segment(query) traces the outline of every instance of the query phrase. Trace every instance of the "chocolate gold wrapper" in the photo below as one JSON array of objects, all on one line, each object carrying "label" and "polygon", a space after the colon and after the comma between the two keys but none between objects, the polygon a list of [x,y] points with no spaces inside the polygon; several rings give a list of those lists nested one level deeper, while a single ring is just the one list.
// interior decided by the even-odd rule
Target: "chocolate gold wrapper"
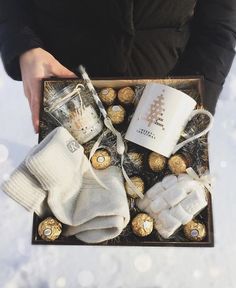
[{"label": "chocolate gold wrapper", "polygon": [[190,156],[189,156],[182,154],[175,154],[177,155],[173,155],[168,161],[168,166],[172,173],[178,175],[182,173],[185,173],[186,169],[190,166]]},{"label": "chocolate gold wrapper", "polygon": [[148,157],[148,164],[151,170],[155,172],[159,172],[163,170],[165,168],[167,160],[165,159],[167,158],[157,153],[153,152],[151,152]]},{"label": "chocolate gold wrapper", "polygon": [[57,239],[60,235],[62,231],[62,224],[58,221],[55,219],[51,217],[48,217],[39,224],[38,229],[38,233],[43,240],[48,241],[53,241]]},{"label": "chocolate gold wrapper", "polygon": [[186,237],[188,239],[192,241],[202,241],[206,236],[206,226],[202,223],[199,222],[195,220],[193,220],[191,221],[185,225],[184,224],[183,230]]},{"label": "chocolate gold wrapper", "polygon": [[96,169],[100,170],[108,168],[111,164],[111,157],[108,151],[104,149],[103,150],[99,150],[95,152],[91,159],[92,166]]},{"label": "chocolate gold wrapper", "polygon": [[107,113],[111,120],[113,124],[122,124],[120,123],[124,122],[125,117],[126,113],[125,109],[120,105],[116,105],[108,107]]},{"label": "chocolate gold wrapper", "polygon": [[116,91],[112,88],[105,88],[100,91],[99,96],[101,100],[104,104],[109,105],[113,104],[114,100],[115,102],[116,96]]},{"label": "chocolate gold wrapper", "polygon": [[152,233],[153,229],[153,219],[148,215],[144,213],[138,213],[140,214],[136,215],[132,221],[131,225],[133,233],[138,236],[140,237],[144,237],[147,236]]},{"label": "chocolate gold wrapper", "polygon": [[128,157],[133,164],[137,167],[139,167],[143,165],[143,155],[140,153],[133,151],[131,152],[129,152],[127,153]]},{"label": "chocolate gold wrapper", "polygon": [[[144,192],[145,187],[144,182],[141,177],[135,176],[131,177],[130,178],[130,179],[132,182],[141,193],[145,193]],[[133,198],[138,198],[138,196],[132,189],[126,181],[125,183],[125,188],[128,195]]]},{"label": "chocolate gold wrapper", "polygon": [[135,95],[135,94],[134,90],[130,87],[123,87],[125,88],[121,88],[118,92],[118,101],[119,99],[120,103],[125,104],[129,104],[133,103]]}]

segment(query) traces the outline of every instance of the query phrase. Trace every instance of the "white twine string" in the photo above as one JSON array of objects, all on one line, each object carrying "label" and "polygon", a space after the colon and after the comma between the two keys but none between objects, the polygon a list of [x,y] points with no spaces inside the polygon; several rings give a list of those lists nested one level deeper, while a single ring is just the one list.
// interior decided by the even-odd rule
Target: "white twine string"
[{"label": "white twine string", "polygon": [[108,129],[109,129],[116,135],[117,139],[117,152],[121,157],[121,166],[123,175],[126,181],[132,190],[142,199],[144,198],[144,196],[142,192],[137,189],[137,188],[130,179],[125,170],[123,166],[124,160],[125,145],[120,132],[117,131],[112,124],[111,120],[108,116],[104,119],[104,123]]},{"label": "white twine string", "polygon": [[[123,175],[130,188],[142,199],[144,198],[144,194],[140,192],[130,179],[125,170],[123,166],[125,149],[124,141],[123,141],[121,133],[115,129],[110,118],[109,117],[91,81],[85,69],[81,64],[78,68],[78,69],[86,83],[93,96],[94,99],[100,111],[104,118],[104,123],[107,128],[116,136],[117,142],[117,152],[121,157],[121,167]],[[104,135],[104,133],[102,133],[95,143],[91,150],[89,158],[91,159],[92,156],[99,147],[100,144]]]},{"label": "white twine string", "polygon": [[195,171],[194,172],[193,168],[190,167],[186,169],[187,174],[194,180],[198,181],[201,184],[211,193],[212,193],[211,182],[212,178],[210,174],[209,173],[209,172],[199,177]]},{"label": "white twine string", "polygon": [[[44,108],[45,111],[49,113],[53,111],[57,108],[59,108],[56,106],[60,106],[59,107],[69,100],[70,98],[76,94],[78,94],[79,97],[82,105],[82,99],[80,93],[82,86],[84,89],[84,85],[82,84],[77,84],[75,88],[69,93],[68,93],[65,97],[53,100],[53,103],[49,103],[49,106]],[[60,103],[64,102],[63,103],[63,104]]]}]

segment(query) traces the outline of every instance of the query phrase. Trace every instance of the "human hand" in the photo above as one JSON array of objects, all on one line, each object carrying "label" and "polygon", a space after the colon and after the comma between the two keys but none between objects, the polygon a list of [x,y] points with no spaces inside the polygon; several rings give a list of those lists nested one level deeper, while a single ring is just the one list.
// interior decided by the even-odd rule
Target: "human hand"
[{"label": "human hand", "polygon": [[48,52],[41,48],[35,48],[27,51],[22,54],[19,59],[22,78],[25,96],[27,96],[30,107],[32,116],[32,120],[35,132],[35,133],[39,133],[39,115],[41,99],[41,79],[53,76],[66,78],[69,77],[76,77],[76,75],[61,64]]}]

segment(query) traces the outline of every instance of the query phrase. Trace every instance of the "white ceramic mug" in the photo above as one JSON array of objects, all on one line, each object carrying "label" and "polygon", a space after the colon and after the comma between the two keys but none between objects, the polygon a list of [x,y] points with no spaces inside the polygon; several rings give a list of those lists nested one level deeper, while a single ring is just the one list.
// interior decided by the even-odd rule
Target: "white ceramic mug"
[{"label": "white ceramic mug", "polygon": [[[125,139],[151,150],[164,156],[169,157],[186,144],[206,134],[211,129],[213,122],[213,116],[209,111],[202,109],[193,110],[197,104],[195,100],[186,94],[176,89],[165,85],[154,83],[148,83],[145,88],[126,133]],[[201,132],[189,138],[178,144],[177,143],[187,123],[197,114],[206,114],[210,119],[208,126]]]}]

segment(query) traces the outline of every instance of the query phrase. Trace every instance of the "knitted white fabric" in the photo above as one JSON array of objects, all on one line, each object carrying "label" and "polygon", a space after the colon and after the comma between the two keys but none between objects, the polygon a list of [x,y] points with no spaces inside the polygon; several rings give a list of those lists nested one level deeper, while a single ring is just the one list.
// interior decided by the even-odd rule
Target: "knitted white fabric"
[{"label": "knitted white fabric", "polygon": [[[29,211],[33,211],[42,217],[49,211],[62,223],[68,225],[64,235],[74,235],[83,241],[90,243],[95,243],[107,240],[115,237],[120,234],[129,221],[129,212],[128,203],[120,168],[116,167],[111,167],[103,171],[97,171],[92,169],[87,158],[84,154],[84,149],[72,136],[67,130],[62,127],[58,127],[45,137],[41,143],[37,145],[32,149],[23,162],[12,174],[8,180],[3,183],[2,190]],[[107,189],[103,188],[96,179],[100,179],[105,184]]]},{"label": "knitted white fabric", "polygon": [[168,238],[182,225],[186,224],[204,208],[207,206],[207,201],[205,191],[203,185],[186,174],[182,174],[177,177],[174,175],[167,176],[160,182],[156,184],[147,191],[144,198],[137,200],[137,205],[139,209],[144,211],[154,218],[155,222],[155,227],[159,233],[164,238]]},{"label": "knitted white fabric", "polygon": [[82,184],[82,178],[83,174],[88,168],[88,160],[84,154],[84,149],[71,135],[66,129],[60,127],[55,129],[37,146],[31,152],[25,159],[25,163],[28,169],[37,179],[44,190],[48,192],[48,197],[47,201],[52,212],[58,220],[65,224],[72,225],[77,224],[73,222],[73,213],[78,195]]},{"label": "knitted white fabric", "polygon": [[48,214],[50,210],[47,204],[47,193],[41,187],[39,182],[35,178],[27,169],[23,161],[13,172],[8,180],[2,183],[1,189],[9,196],[29,211],[34,212],[41,217],[43,217]]},{"label": "knitted white fabric", "polygon": [[79,224],[75,227],[68,226],[63,233],[65,236],[74,235],[79,239],[85,242],[94,243],[111,239],[119,235],[129,222],[130,218],[129,210],[126,192],[124,186],[122,174],[120,168],[112,166],[104,170],[96,171],[96,175],[104,182],[108,189],[104,189],[103,187],[99,186],[90,173],[86,172],[83,179],[83,183],[80,194],[77,201],[77,206],[74,213],[74,221]]},{"label": "knitted white fabric", "polygon": [[28,211],[33,211],[43,218],[48,210],[47,203],[53,213],[62,223],[71,224],[72,217],[70,213],[73,209],[74,201],[79,193],[82,182],[82,175],[88,167],[87,159],[83,152],[83,148],[71,135],[67,130],[62,127],[58,127],[50,133],[37,145],[32,148],[21,165],[13,172],[9,179],[2,184],[2,190],[15,200],[25,207]]}]

